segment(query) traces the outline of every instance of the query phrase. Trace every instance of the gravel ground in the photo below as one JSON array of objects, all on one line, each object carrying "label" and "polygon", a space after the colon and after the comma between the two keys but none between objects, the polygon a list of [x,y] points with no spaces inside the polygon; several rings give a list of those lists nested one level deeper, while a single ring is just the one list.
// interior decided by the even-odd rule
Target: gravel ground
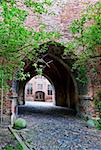
[{"label": "gravel ground", "polygon": [[[9,146],[10,146],[14,148],[14,150],[18,147],[19,143],[18,142],[15,138],[11,133],[8,128],[8,127],[10,124],[10,116],[7,116],[3,115],[3,119],[2,126],[0,123],[0,150],[6,150],[6,149],[8,145]],[[7,149],[7,150],[11,150],[12,149]]]},{"label": "gravel ground", "polygon": [[8,145],[14,147],[14,149],[20,144],[18,142],[8,129],[9,128],[0,127],[0,150],[5,150],[5,149]]},{"label": "gravel ground", "polygon": [[27,128],[22,130],[18,131],[18,133],[26,142],[30,144],[32,148],[35,148],[35,150],[101,150],[101,132],[100,130],[92,129],[88,129],[85,122],[79,118],[73,115],[70,115],[70,113],[67,109],[59,107],[51,106],[47,105],[49,106],[34,105],[32,106],[28,105],[24,107],[21,107],[19,110],[20,115],[18,116],[23,118],[27,121],[28,125]]}]

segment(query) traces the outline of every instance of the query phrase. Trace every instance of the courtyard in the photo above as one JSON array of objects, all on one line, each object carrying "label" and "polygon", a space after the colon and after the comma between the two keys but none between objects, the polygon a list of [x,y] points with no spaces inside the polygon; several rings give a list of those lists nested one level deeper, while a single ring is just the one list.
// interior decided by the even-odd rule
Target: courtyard
[{"label": "courtyard", "polygon": [[[0,150],[101,150],[101,41],[100,43],[101,35],[101,19],[100,15],[101,1],[99,0],[55,0],[12,0],[10,1],[0,0]],[[25,120],[25,126],[18,130],[14,128],[16,123],[19,118],[23,120],[22,125]],[[86,124],[90,121],[91,124]]]},{"label": "courtyard", "polygon": [[76,116],[75,112],[66,108],[55,106],[51,103],[37,102],[27,102],[25,106],[20,106],[19,111],[19,117],[20,117],[24,118],[27,122],[27,128],[19,131],[17,131],[18,135],[22,137],[26,143],[30,143],[31,148],[35,148],[35,150],[100,150],[101,148],[101,131],[87,127],[86,121],[83,120]]}]

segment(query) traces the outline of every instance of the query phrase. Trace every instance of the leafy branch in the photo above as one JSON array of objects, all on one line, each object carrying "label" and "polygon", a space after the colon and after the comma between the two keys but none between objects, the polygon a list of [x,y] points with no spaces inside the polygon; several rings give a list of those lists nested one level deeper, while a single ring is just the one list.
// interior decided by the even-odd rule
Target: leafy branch
[{"label": "leafy branch", "polygon": [[[96,4],[92,6],[92,5],[88,7],[86,11],[81,14],[81,18],[79,19],[74,20],[72,24],[71,24],[69,28],[72,34],[72,38],[73,37],[71,42],[67,44],[67,48],[65,49],[65,53],[67,53],[71,50],[75,55],[76,56],[76,60],[72,67],[75,72],[76,69],[77,75],[77,79],[80,83],[85,84],[87,83],[88,75],[87,77],[88,67],[88,63],[92,63],[91,61],[89,62],[89,60],[93,57],[97,55],[97,48],[101,47],[101,30],[100,26],[101,20],[101,13],[100,9],[101,5],[101,2],[97,2]],[[101,54],[101,53],[99,54],[100,56]]]}]

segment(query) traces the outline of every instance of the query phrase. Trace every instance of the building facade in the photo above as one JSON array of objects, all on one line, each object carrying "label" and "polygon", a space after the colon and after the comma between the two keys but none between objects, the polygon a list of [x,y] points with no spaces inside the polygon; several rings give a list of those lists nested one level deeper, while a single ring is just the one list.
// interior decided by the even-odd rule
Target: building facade
[{"label": "building facade", "polygon": [[28,82],[27,83],[25,87],[25,100],[28,101],[38,101],[49,102],[53,102],[55,98],[55,93],[54,88],[50,82],[43,76],[38,75],[34,77]]}]

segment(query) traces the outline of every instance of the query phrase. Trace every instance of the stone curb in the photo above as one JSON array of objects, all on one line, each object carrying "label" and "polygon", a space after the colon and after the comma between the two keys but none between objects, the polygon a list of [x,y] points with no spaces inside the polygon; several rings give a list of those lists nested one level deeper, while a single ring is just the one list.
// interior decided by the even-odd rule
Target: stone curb
[{"label": "stone curb", "polygon": [[11,126],[8,126],[8,128],[10,131],[14,136],[20,144],[22,146],[23,150],[33,150],[29,145],[24,143],[20,136],[16,133],[16,129],[15,131]]}]

